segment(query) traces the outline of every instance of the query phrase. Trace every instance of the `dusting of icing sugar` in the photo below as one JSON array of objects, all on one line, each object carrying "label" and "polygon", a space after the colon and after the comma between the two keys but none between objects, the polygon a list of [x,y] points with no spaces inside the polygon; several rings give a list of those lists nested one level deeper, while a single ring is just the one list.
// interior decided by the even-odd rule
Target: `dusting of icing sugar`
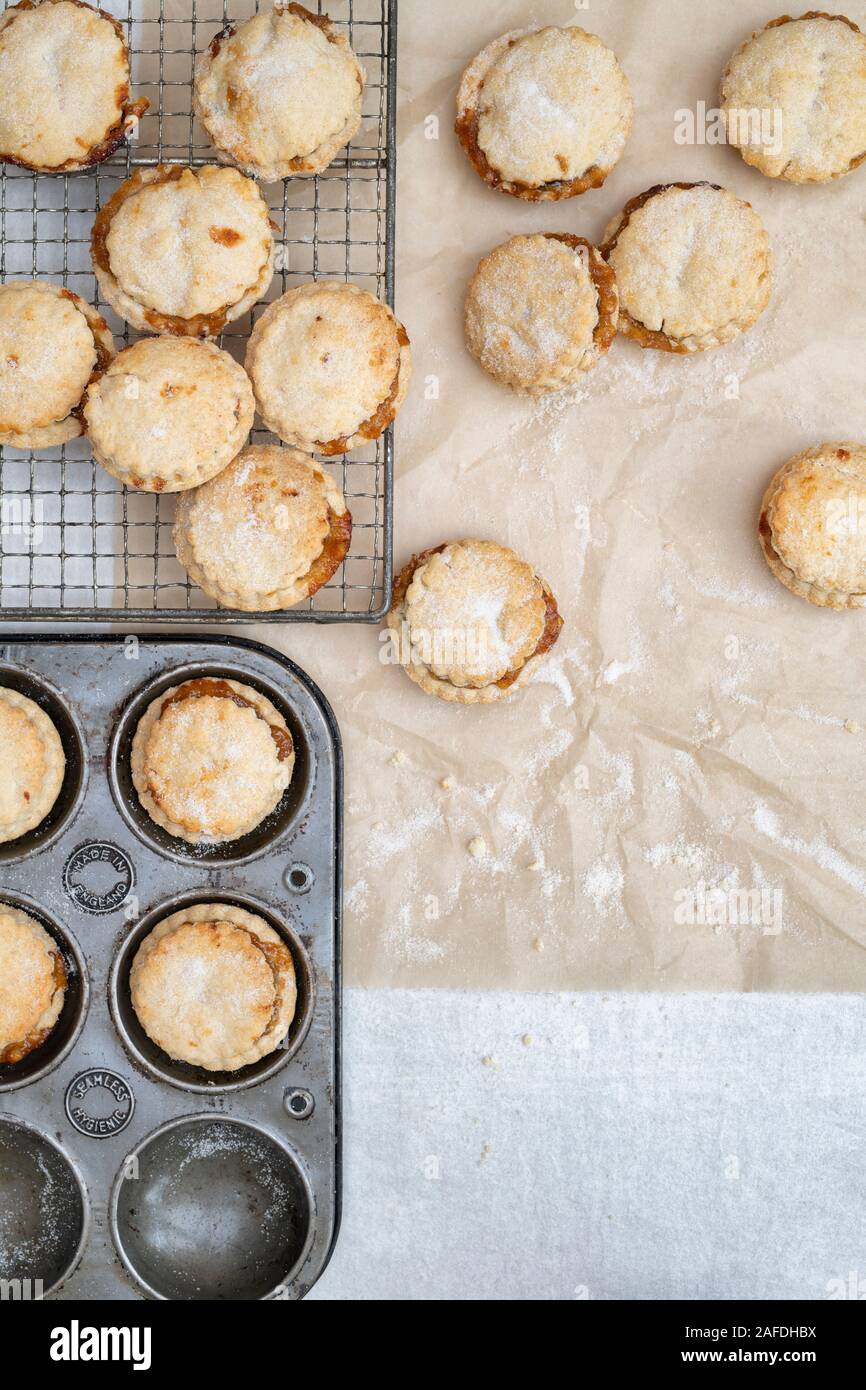
[{"label": "dusting of icing sugar", "polygon": [[799,836],[788,834],[783,830],[778,816],[763,801],[756,801],[752,813],[752,824],[757,832],[789,852],[809,859],[862,896],[866,896],[866,874],[820,835],[808,841]]},{"label": "dusting of icing sugar", "polygon": [[624,876],[620,867],[612,862],[608,856],[601,856],[583,873],[582,888],[585,896],[591,900],[596,911],[607,917],[614,908],[621,905],[621,895],[624,884]]}]

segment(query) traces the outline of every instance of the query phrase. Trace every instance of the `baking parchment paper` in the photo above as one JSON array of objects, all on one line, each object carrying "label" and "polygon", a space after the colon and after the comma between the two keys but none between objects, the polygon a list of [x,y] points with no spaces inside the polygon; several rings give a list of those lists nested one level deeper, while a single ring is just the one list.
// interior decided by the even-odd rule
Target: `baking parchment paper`
[{"label": "baking parchment paper", "polygon": [[[771,0],[591,0],[591,4],[400,0],[397,309],[413,340],[416,378],[397,430],[396,566],[421,548],[464,535],[490,536],[526,555],[552,585],[567,624],[550,662],[515,700],[484,709],[448,705],[421,694],[398,668],[384,663],[377,629],[258,628],[255,635],[289,652],[322,684],[340,719],[347,756],[346,975],[351,983],[545,989],[848,990],[866,985],[866,709],[864,705],[866,614],[823,612],[789,595],[766,570],[756,539],[756,512],[769,475],[792,454],[820,440],[866,439],[866,295],[866,167],[831,185],[799,187],[765,179],[725,146],[676,142],[683,112],[716,107],[720,74],[736,45],[778,13]],[[771,234],[776,280],[771,305],[756,327],[726,348],[689,359],[643,351],[622,339],[575,393],[536,403],[514,396],[485,377],[463,347],[461,309],[466,283],[480,255],[509,235],[528,230],[566,230],[597,239],[624,201],[659,181],[701,179],[726,185],[753,203]],[[623,160],[602,189],[559,204],[529,205],[485,188],[452,135],[455,94],[462,68],[484,43],[511,28],[576,23],[599,34],[618,54],[635,93],[635,126]],[[847,14],[866,29],[866,4],[846,0]]]}]

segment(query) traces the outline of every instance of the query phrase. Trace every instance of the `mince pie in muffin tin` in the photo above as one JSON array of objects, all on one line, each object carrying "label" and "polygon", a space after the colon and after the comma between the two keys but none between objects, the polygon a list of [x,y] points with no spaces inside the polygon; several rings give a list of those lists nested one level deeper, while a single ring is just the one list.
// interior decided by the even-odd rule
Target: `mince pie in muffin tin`
[{"label": "mince pie in muffin tin", "polygon": [[319,280],[293,288],[267,307],[255,323],[246,351],[246,368],[252,381],[259,412],[265,425],[289,445],[328,456],[341,454],[378,438],[395,418],[407,395],[411,371],[411,351],[407,334],[389,307],[363,288],[343,281]]},{"label": "mince pie in muffin tin", "polygon": [[298,3],[280,4],[218,34],[197,63],[194,84],[195,108],[221,159],[266,182],[324,170],[359,129],[365,72],[343,34],[323,15],[314,15]]},{"label": "mince pie in muffin tin", "polygon": [[759,538],[767,564],[777,579],[793,593],[820,607],[839,610],[866,607],[866,444],[850,443],[825,443],[794,456],[773,477],[763,497],[759,523]]},{"label": "mince pie in muffin tin", "polygon": [[134,1011],[146,1035],[171,1057],[209,1071],[236,1071],[275,1051],[287,1037],[296,1010],[297,988],[292,953],[279,935],[262,917],[228,903],[213,902],[187,907],[168,916],[147,935],[136,953],[130,973],[130,993]]},{"label": "mince pie in muffin tin", "polygon": [[661,184],[630,200],[607,227],[601,251],[616,273],[620,310],[619,331],[644,347],[676,353],[687,353],[714,348],[727,343],[752,326],[768,304],[772,285],[772,265],[767,233],[751,205],[737,198],[731,191],[708,183]]},{"label": "mince pie in muffin tin", "polygon": [[386,624],[396,637],[404,670],[423,690],[446,701],[487,704],[500,700],[527,683],[557,640],[563,624],[552,591],[533,569],[510,549],[488,540],[465,539],[443,545],[414,557],[396,579],[392,604]]},{"label": "mince pie in muffin tin", "polygon": [[82,399],[95,372],[105,369],[114,354],[114,339],[104,319],[75,293],[48,281],[12,280],[0,285],[0,445],[37,450],[65,444],[83,433],[81,414]]},{"label": "mince pie in muffin tin", "polygon": [[273,275],[274,255],[273,227],[266,202],[257,184],[234,169],[209,165],[197,169],[170,165],[135,170],[97,214],[92,233],[93,268],[102,295],[124,320],[141,331],[215,338],[227,324],[242,316],[264,295]]},{"label": "mince pie in muffin tin", "polygon": [[76,0],[23,0],[0,14],[0,158],[39,172],[63,172],[85,168],[109,158],[150,104],[145,100],[130,101],[130,58],[121,23],[108,13]]},{"label": "mince pie in muffin tin", "polygon": [[13,689],[0,687],[0,817],[0,844],[12,841],[34,829],[49,815],[61,791],[66,767],[66,759],[60,736],[52,720],[37,703]]},{"label": "mince pie in muffin tin", "polygon": [[566,388],[595,366],[615,338],[618,319],[618,297],[614,272],[597,250],[584,239],[564,232],[516,236],[487,254],[479,264],[469,284],[464,310],[466,345],[487,373],[521,394],[536,395]]},{"label": "mince pie in muffin tin", "polygon": [[[782,16],[747,39],[731,57],[722,79],[721,100],[729,143],[739,149],[744,160],[767,176],[797,183],[826,182],[851,172],[866,159],[866,35],[846,16],[811,12],[800,17]],[[771,119],[763,124],[753,118],[765,114]]]},{"label": "mince pie in muffin tin", "polygon": [[45,1042],[58,1022],[63,1009],[68,980],[65,964],[55,941],[31,915],[0,901],[0,1064],[17,1064]]},{"label": "mince pie in muffin tin", "polygon": [[220,476],[180,498],[176,511],[174,538],[178,560],[203,591],[225,606],[247,611],[273,611],[291,606],[314,594],[331,578],[345,559],[352,535],[352,519],[340,488],[318,461],[298,451],[271,445],[248,446]]},{"label": "mince pie in muffin tin", "polygon": [[458,91],[456,133],[474,168],[489,186],[529,201],[568,199],[602,184],[621,156],[631,128],[633,104],[628,82],[614,54],[594,35],[576,27],[513,31],[493,41],[477,55],[464,73]]},{"label": "mince pie in muffin tin", "polygon": [[256,828],[278,805],[291,780],[295,758],[293,739],[283,716],[264,693],[232,679],[201,677],[171,687],[151,702],[137,726],[131,749],[131,776],[141,804],[154,822],[171,834],[192,844],[216,844],[238,839]]},{"label": "mince pie in muffin tin", "polygon": [[228,466],[244,445],[254,420],[254,399],[249,381],[240,364],[215,344],[197,339],[161,336],[142,339],[118,354],[106,371],[89,386],[84,406],[85,426],[96,458],[107,471],[133,489],[154,492],[177,492],[198,486]]}]

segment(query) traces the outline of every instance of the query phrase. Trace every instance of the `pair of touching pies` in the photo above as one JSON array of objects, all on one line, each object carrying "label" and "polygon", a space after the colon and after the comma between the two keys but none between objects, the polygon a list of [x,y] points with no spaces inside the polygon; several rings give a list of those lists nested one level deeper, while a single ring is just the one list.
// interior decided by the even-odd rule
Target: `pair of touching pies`
[{"label": "pair of touching pies", "polygon": [[[168,1056],[212,1072],[237,1071],[276,1050],[287,1036],[296,1010],[297,990],[292,953],[280,935],[261,917],[235,905],[217,902],[187,907],[165,918],[147,935],[135,954],[130,975],[131,1002],[143,1030]],[[132,780],[142,808],[158,827],[191,845],[232,844],[256,829],[276,810],[290,786],[295,766],[295,746],[284,716],[261,691],[229,677],[201,676],[167,689],[149,705],[136,728],[131,751]]]},{"label": "pair of touching pies", "polygon": [[[34,917],[16,907],[0,902],[0,1065],[16,1065],[44,1043],[60,1019],[69,980],[63,954],[54,939]],[[0,759],[4,773],[0,783],[0,843],[12,845],[44,822],[56,804],[64,780],[66,760],[60,736],[52,720],[37,703],[9,687],[0,687]]]},{"label": "pair of touching pies", "polygon": [[674,353],[689,353],[720,347],[753,325],[768,304],[773,278],[767,233],[753,208],[730,191],[708,183],[658,185],[630,200],[609,225],[598,250],[581,238],[562,232],[513,237],[483,257],[470,282],[464,306],[465,338],[470,352],[493,378],[520,393],[534,395],[565,389],[598,364],[618,331],[643,347]]},{"label": "pair of touching pies", "polygon": [[[360,127],[365,72],[346,40],[327,17],[311,13],[299,4],[288,2],[237,25],[228,25],[199,57],[194,78],[194,105],[221,159],[266,182],[324,170]],[[40,172],[68,172],[107,160],[149,106],[147,100],[131,100],[129,53],[121,24],[110,14],[77,0],[23,0],[0,15],[0,158]]]}]

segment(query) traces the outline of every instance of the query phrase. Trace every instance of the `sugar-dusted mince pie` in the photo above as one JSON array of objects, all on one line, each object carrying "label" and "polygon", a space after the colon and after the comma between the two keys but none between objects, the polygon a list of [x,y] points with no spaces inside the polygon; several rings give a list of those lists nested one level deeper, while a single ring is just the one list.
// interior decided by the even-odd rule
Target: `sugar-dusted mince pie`
[{"label": "sugar-dusted mince pie", "polygon": [[25,912],[0,901],[0,1064],[14,1064],[21,1061],[45,1042],[57,1023],[63,1008],[68,978],[62,955],[51,937],[37,921]]},{"label": "sugar-dusted mince pie", "polygon": [[77,170],[108,159],[149,105],[146,100],[131,101],[129,54],[122,27],[110,14],[76,0],[25,0],[0,14],[0,158],[42,172]]},{"label": "sugar-dusted mince pie", "polygon": [[217,35],[197,63],[194,85],[195,108],[222,159],[267,182],[299,174],[316,173],[326,168],[359,129],[365,72],[345,38],[325,15],[314,15],[298,3],[281,4]]},{"label": "sugar-dusted mince pie", "polygon": [[50,812],[60,792],[65,774],[66,761],[60,736],[50,717],[31,699],[8,687],[0,687],[0,829],[0,844],[14,840],[38,826]]},{"label": "sugar-dusted mince pie", "polygon": [[232,679],[203,677],[192,679],[166,690],[149,705],[136,728],[131,751],[131,774],[140,803],[155,822],[171,834],[193,844],[213,844],[234,840],[250,832],[275,809],[290,782],[294,764],[294,744],[284,718],[273,704],[257,690]]},{"label": "sugar-dusted mince pie", "polygon": [[197,169],[167,165],[136,169],[98,213],[92,232],[93,268],[103,297],[128,323],[143,331],[215,338],[227,324],[244,314],[265,292],[273,275],[274,241],[268,206],[257,184],[234,169],[211,165]]},{"label": "sugar-dusted mince pie", "polygon": [[726,122],[728,142],[738,148],[745,161],[768,176],[797,183],[824,182],[847,174],[866,159],[866,37],[848,17],[812,11],[798,18],[782,16],[747,39],[731,57],[722,79],[721,103]]},{"label": "sugar-dusted mince pie", "polygon": [[493,541],[466,539],[439,546],[412,558],[397,578],[387,623],[394,636],[406,673],[426,692],[448,701],[488,704],[502,698],[526,683],[557,640],[563,624],[555,599],[546,583],[517,554]]},{"label": "sugar-dusted mince pie", "polygon": [[84,404],[85,425],[95,456],[107,471],[131,488],[153,492],[177,492],[198,486],[228,466],[246,441],[254,419],[254,402],[250,382],[240,365],[213,343],[190,338],[161,336],[143,339],[123,350],[89,387]]},{"label": "sugar-dusted mince pie", "polygon": [[458,92],[456,133],[474,168],[489,186],[530,201],[570,198],[602,184],[621,156],[632,125],[633,103],[628,82],[614,54],[594,35],[574,27],[511,31],[486,46],[464,72]]},{"label": "sugar-dusted mince pie", "polygon": [[168,916],[149,933],[137,951],[129,976],[132,1005],[144,1031],[169,1057],[212,1071],[236,1071],[275,1051],[287,1036],[298,1000],[293,955],[277,932],[261,917],[228,903],[214,902],[187,907]]},{"label": "sugar-dusted mince pie", "polygon": [[866,445],[859,443],[824,443],[794,456],[774,475],[765,493],[759,518],[759,537],[765,558],[773,574],[792,592],[818,606],[839,610],[866,607]]},{"label": "sugar-dusted mince pie", "polygon": [[289,445],[329,456],[342,453],[378,438],[396,416],[407,394],[411,375],[411,352],[408,336],[390,309],[364,288],[343,281],[326,280],[300,285],[269,305],[255,323],[247,348],[246,368],[252,380],[259,412],[266,426]]},{"label": "sugar-dusted mince pie", "polygon": [[195,583],[224,606],[247,611],[270,611],[289,607],[316,593],[331,578],[345,558],[351,541],[352,519],[340,489],[318,461],[298,451],[265,445],[247,447],[221,475],[178,500],[173,533],[178,559]]},{"label": "sugar-dusted mince pie", "polygon": [[618,298],[614,273],[598,251],[582,238],[562,232],[515,236],[483,257],[469,284],[463,315],[467,346],[488,374],[522,394],[535,395],[565,388],[595,366],[614,340],[618,319]]},{"label": "sugar-dusted mince pie", "polygon": [[0,285],[0,445],[33,449],[51,448],[68,442],[84,433],[80,409],[83,395],[94,372],[106,368],[114,353],[114,339],[103,317],[71,291],[47,281],[17,280]]},{"label": "sugar-dusted mince pie", "polygon": [[753,208],[726,189],[707,183],[677,183],[657,186],[632,199],[606,229],[601,251],[615,271],[620,303],[619,331],[645,347],[677,353],[688,353],[717,347],[731,341],[755,322],[768,303],[772,284],[772,266],[767,233]]}]

